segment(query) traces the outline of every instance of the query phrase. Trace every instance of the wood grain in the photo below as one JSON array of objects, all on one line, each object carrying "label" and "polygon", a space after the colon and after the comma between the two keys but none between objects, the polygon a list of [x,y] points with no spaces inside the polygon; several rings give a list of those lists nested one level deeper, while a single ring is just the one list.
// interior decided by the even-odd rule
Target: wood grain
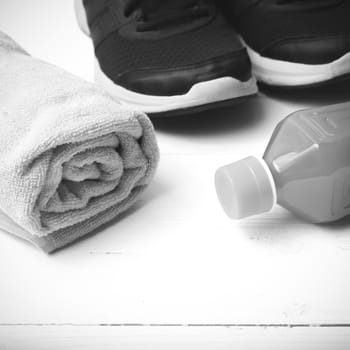
[{"label": "wood grain", "polygon": [[137,350],[151,349],[156,350],[176,350],[180,349],[203,350],[229,350],[234,349],[257,350],[289,350],[293,349],[304,350],[314,349],[327,350],[348,350],[350,341],[350,329],[334,327],[330,328],[310,327],[297,327],[293,328],[279,327],[237,327],[233,326],[219,327],[157,326],[133,326],[72,326],[64,325],[60,326],[0,326],[0,350],[76,350],[81,349],[92,350],[97,349],[106,350],[110,349]]}]

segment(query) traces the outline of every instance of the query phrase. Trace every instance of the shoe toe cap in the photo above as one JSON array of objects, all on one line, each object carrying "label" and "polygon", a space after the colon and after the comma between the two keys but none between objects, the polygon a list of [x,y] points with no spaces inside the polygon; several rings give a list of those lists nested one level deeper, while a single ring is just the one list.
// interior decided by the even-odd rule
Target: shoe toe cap
[{"label": "shoe toe cap", "polygon": [[195,64],[184,66],[165,69],[147,68],[147,67],[121,74],[113,80],[118,84],[129,90],[139,93],[157,96],[169,96],[186,94],[191,88],[194,85],[201,82],[208,81],[224,77],[232,77],[241,81],[248,81],[251,77],[251,64],[245,49]]},{"label": "shoe toe cap", "polygon": [[262,56],[278,60],[307,64],[326,64],[336,60],[348,53],[350,53],[350,34],[348,35],[336,35],[325,37],[301,38],[294,38],[286,40],[281,40],[267,46],[262,51]]}]

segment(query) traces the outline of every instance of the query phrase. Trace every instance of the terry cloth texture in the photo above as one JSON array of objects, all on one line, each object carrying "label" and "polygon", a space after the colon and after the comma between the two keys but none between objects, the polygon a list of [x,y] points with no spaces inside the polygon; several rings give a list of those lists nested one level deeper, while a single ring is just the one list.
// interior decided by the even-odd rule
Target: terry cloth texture
[{"label": "terry cloth texture", "polygon": [[152,179],[159,157],[153,126],[149,120],[143,113],[128,110],[100,87],[83,81],[56,67],[31,57],[19,45],[6,35],[0,32],[0,228],[28,240],[48,253],[62,247],[87,234],[114,218],[134,204]]}]

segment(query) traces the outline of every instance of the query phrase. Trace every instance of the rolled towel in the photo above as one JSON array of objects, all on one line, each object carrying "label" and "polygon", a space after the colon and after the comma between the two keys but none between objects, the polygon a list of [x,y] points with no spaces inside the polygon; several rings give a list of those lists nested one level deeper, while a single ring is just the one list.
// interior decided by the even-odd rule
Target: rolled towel
[{"label": "rolled towel", "polygon": [[134,204],[151,180],[155,171],[159,155],[152,124],[143,113],[125,109],[116,100],[100,87],[82,80],[56,67],[32,57],[8,36],[0,32],[0,228],[28,240],[48,253],[62,247],[87,234],[114,218]]}]

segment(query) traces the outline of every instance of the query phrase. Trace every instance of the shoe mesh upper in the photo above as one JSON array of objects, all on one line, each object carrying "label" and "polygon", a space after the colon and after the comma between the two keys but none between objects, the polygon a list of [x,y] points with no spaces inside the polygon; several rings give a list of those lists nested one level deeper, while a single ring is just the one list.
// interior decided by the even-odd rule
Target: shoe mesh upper
[{"label": "shoe mesh upper", "polygon": [[101,67],[109,77],[114,78],[121,74],[135,70],[146,69],[179,69],[200,63],[215,58],[237,52],[242,50],[242,46],[234,30],[227,24],[221,20],[216,20],[211,23],[191,31],[169,37],[152,40],[131,39],[121,36],[117,31],[110,34],[96,48],[96,55]]},{"label": "shoe mesh upper", "polygon": [[[218,0],[232,22],[247,44],[255,51],[270,58],[270,48],[277,47],[273,52],[277,58],[283,59],[283,53],[278,57],[279,51],[278,46],[292,45],[290,51],[295,51],[287,57],[291,60],[303,63],[325,63],[330,60],[334,60],[346,52],[350,52],[350,0],[324,1],[317,2],[309,0],[299,1],[285,1],[277,0],[273,1],[241,0]],[[305,62],[304,51],[313,51],[312,44],[318,49],[314,49],[315,54],[308,52],[308,61]],[[322,50],[327,48],[327,41],[331,42],[327,53],[322,55]],[[318,43],[322,44],[323,48],[319,47]],[[303,50],[299,49],[303,44]]]}]

